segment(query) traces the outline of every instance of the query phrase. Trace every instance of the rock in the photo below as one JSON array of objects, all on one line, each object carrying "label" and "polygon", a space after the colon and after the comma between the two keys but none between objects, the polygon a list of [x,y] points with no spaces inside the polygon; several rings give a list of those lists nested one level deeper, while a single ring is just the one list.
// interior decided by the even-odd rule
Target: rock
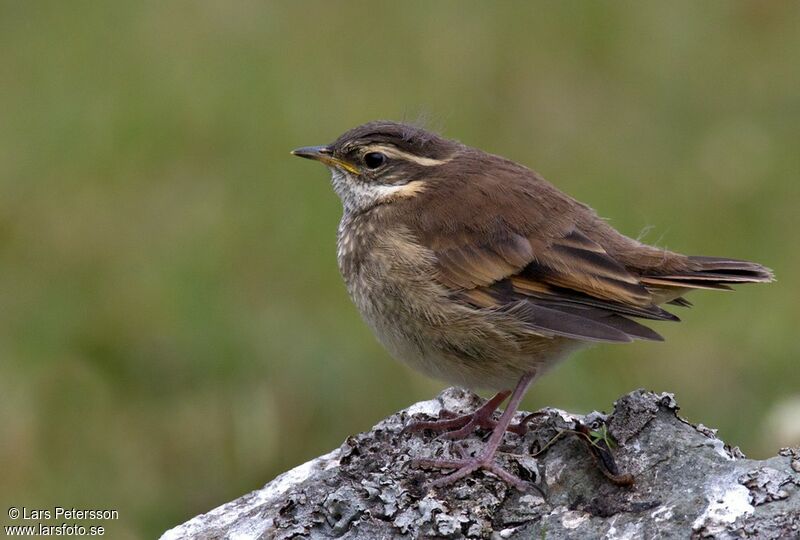
[{"label": "rock", "polygon": [[442,408],[459,413],[471,411],[481,404],[480,397],[461,389],[449,388],[434,400],[418,403],[378,423],[371,431],[347,438],[340,448],[282,474],[262,488],[165,532],[161,540],[237,538],[287,539],[292,538],[391,539],[395,538],[578,539],[605,538],[800,538],[800,449],[783,449],[778,456],[763,461],[747,460],[737,448],[730,449],[710,428],[692,425],[678,416],[674,396],[638,390],[618,399],[610,416],[597,413],[579,417],[550,407],[532,415],[520,412],[517,419],[526,418],[530,428],[525,436],[507,432],[499,459],[506,468],[533,484],[526,494],[509,487],[489,474],[477,473],[446,488],[425,492],[425,480],[441,475],[442,471],[417,469],[411,462],[413,458],[458,456],[457,444],[467,454],[479,451],[488,433],[482,430],[460,443],[440,440],[430,433],[401,433],[410,420],[437,418]]}]

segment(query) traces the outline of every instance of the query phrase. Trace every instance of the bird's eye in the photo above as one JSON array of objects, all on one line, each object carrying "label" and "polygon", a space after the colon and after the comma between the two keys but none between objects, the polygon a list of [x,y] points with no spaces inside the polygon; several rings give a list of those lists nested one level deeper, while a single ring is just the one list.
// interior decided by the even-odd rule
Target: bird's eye
[{"label": "bird's eye", "polygon": [[371,152],[364,155],[363,161],[367,168],[372,169],[376,169],[385,163],[386,157],[383,153],[377,152]]}]

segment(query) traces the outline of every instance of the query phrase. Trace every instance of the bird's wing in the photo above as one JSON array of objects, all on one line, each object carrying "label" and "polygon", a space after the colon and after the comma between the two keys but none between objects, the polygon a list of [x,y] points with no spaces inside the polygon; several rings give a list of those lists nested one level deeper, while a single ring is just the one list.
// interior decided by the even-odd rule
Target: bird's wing
[{"label": "bird's wing", "polygon": [[449,185],[447,190],[428,192],[413,209],[398,209],[419,241],[434,254],[437,280],[451,291],[453,297],[474,307],[505,312],[517,317],[541,335],[560,335],[587,341],[629,341],[633,339],[662,339],[655,332],[628,318],[633,317],[661,320],[679,320],[675,316],[657,306],[648,290],[635,275],[580,229],[580,225],[593,221],[596,217],[590,209],[571,199],[531,173],[519,182],[518,170],[508,171],[504,180],[485,176],[478,180],[483,196],[466,201],[462,186]]},{"label": "bird's wing", "polygon": [[480,286],[488,286],[504,279],[510,279],[513,286],[521,292],[553,294],[557,289],[585,294],[600,301],[615,302],[636,308],[649,306],[652,301],[650,294],[628,270],[614,259],[599,245],[577,230],[573,229],[548,241],[506,230],[501,236],[484,238],[474,237],[435,250],[440,280],[453,288],[471,289]]},{"label": "bird's wing", "polygon": [[546,242],[508,230],[500,235],[454,235],[461,241],[449,242],[434,250],[438,280],[454,292],[454,297],[479,308],[497,309],[511,313],[528,322],[538,331],[593,341],[629,341],[633,339],[661,339],[655,332],[627,318],[634,317],[663,320],[677,320],[674,316],[655,305],[649,292],[639,281],[598,244],[575,228]]}]

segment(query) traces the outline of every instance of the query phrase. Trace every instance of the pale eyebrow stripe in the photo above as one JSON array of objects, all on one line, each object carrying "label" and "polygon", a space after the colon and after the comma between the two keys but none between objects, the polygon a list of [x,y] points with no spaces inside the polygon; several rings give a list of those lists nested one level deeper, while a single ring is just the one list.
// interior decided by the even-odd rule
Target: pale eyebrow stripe
[{"label": "pale eyebrow stripe", "polygon": [[425,166],[435,166],[444,164],[452,160],[452,157],[440,160],[431,158],[417,156],[403,151],[393,146],[378,144],[374,144],[365,147],[366,152],[381,152],[388,156],[402,159],[416,163]]}]

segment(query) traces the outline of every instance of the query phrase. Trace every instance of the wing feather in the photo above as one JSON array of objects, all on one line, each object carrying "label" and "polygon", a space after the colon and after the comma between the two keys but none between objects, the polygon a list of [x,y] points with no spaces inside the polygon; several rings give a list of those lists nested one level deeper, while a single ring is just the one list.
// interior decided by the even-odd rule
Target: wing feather
[{"label": "wing feather", "polygon": [[494,241],[470,241],[462,235],[456,235],[461,242],[456,245],[439,240],[435,253],[439,281],[457,291],[454,296],[475,307],[492,309],[515,316],[540,335],[557,335],[588,341],[624,342],[633,339],[661,340],[657,333],[628,318],[637,317],[658,320],[678,320],[675,316],[655,305],[648,289],[621,264],[611,257],[601,246],[573,228],[569,233],[546,243],[508,231],[495,237]]},{"label": "wing feather", "polygon": [[[402,199],[393,205],[394,217],[404,223],[424,247],[434,255],[436,279],[451,291],[453,297],[471,306],[512,315],[539,335],[557,335],[590,341],[628,341],[632,339],[657,339],[657,334],[627,318],[638,317],[659,320],[678,320],[659,306],[647,286],[640,281],[639,272],[627,266],[621,238],[588,207],[563,194],[532,171],[496,156],[467,152],[450,163],[447,180],[428,177],[424,197]],[[610,242],[608,250],[604,246],[603,241]]]}]

